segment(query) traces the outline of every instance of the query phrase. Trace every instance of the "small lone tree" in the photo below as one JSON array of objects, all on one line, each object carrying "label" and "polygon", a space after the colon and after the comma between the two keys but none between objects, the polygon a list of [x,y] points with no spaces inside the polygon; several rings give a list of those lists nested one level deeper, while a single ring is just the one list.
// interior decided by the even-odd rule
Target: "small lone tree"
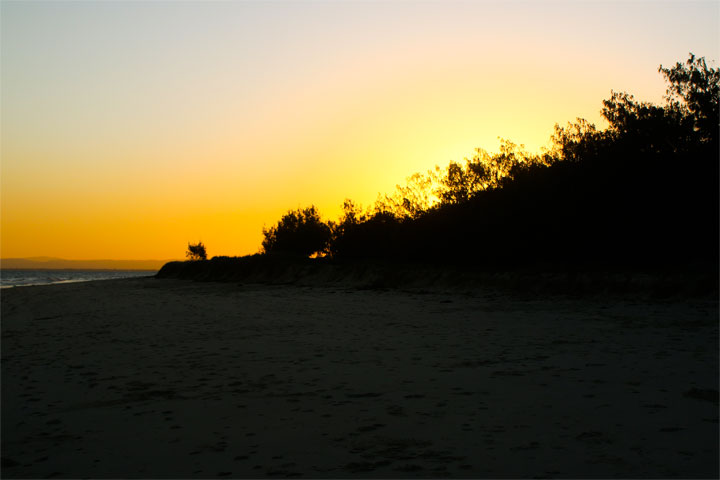
[{"label": "small lone tree", "polygon": [[202,242],[198,242],[197,244],[188,243],[188,249],[185,255],[191,260],[206,260],[207,258],[206,248]]}]

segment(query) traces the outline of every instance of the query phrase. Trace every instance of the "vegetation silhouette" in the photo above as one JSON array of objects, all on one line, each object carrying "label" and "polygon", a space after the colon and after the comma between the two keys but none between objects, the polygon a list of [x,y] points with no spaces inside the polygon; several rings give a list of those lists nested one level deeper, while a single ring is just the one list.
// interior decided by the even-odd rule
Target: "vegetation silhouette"
[{"label": "vegetation silhouette", "polygon": [[202,242],[198,242],[197,244],[192,244],[188,243],[188,249],[186,252],[186,256],[192,261],[207,260],[206,248]]},{"label": "vegetation silhouette", "polygon": [[[631,94],[614,92],[603,102],[602,115],[610,125],[602,131],[582,118],[564,127],[556,125],[550,150],[538,155],[527,154],[522,146],[503,140],[499,153],[490,154],[480,149],[463,164],[452,162],[445,168],[410,177],[407,185],[378,201],[374,209],[363,216],[353,210],[349,216],[347,200],[345,213],[333,235],[328,249],[334,259],[391,259],[414,262],[454,263],[488,267],[631,268],[717,268],[718,232],[718,113],[720,71],[708,67],[704,59],[691,54],[687,62],[659,70],[669,84],[664,106],[636,101]],[[437,199],[428,206],[430,196]]]},{"label": "vegetation silhouette", "polygon": [[[708,67],[704,59],[690,54],[688,60],[668,68],[658,67],[668,85],[664,105],[638,101],[629,93],[615,92],[602,104],[602,114],[609,124],[604,130],[581,118],[565,126],[555,125],[550,148],[539,154],[529,154],[522,146],[504,139],[497,154],[476,149],[472,158],[411,176],[391,194],[382,196],[367,210],[347,199],[338,222],[322,220],[315,206],[287,212],[271,229],[263,229],[262,255],[242,262],[256,268],[263,257],[280,253],[306,259],[309,255],[322,256],[324,263],[430,264],[485,270],[585,270],[699,271],[718,278],[718,197],[720,70]],[[232,260],[223,258],[223,268],[231,268]]]},{"label": "vegetation silhouette", "polygon": [[304,209],[291,210],[286,213],[275,226],[263,230],[264,239],[262,243],[263,253],[269,254],[274,253],[294,254],[307,257],[311,255],[325,253],[332,236],[332,230],[330,226],[321,220],[317,208],[313,205]]}]

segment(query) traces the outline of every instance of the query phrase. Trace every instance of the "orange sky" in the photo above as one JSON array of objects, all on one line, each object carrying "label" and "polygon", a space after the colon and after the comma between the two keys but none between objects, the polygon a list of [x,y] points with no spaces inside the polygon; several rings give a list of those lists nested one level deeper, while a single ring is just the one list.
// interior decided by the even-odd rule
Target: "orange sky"
[{"label": "orange sky", "polygon": [[271,226],[286,210],[315,204],[326,218],[336,218],[345,197],[368,206],[410,174],[470,156],[476,146],[495,151],[500,136],[537,151],[546,144],[555,124],[583,117],[598,123],[601,102],[612,90],[627,91],[644,100],[661,101],[665,86],[656,68],[684,60],[690,51],[711,61],[718,58],[718,5],[714,2],[601,2],[267,2],[2,2],[2,150],[0,255],[5,258],[46,255],[66,258],[163,259],[184,257],[187,242],[204,241],[211,256],[257,253],[263,226]]}]

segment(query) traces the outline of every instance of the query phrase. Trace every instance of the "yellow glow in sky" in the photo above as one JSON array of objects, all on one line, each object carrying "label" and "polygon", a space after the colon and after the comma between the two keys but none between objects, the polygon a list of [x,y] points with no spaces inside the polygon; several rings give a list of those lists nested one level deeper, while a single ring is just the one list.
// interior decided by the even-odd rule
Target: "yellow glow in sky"
[{"label": "yellow glow in sky", "polygon": [[2,171],[0,253],[2,257],[54,256],[66,258],[163,259],[183,257],[187,242],[204,241],[210,255],[245,255],[259,250],[262,227],[274,224],[286,210],[315,204],[327,218],[336,218],[345,197],[368,206],[408,176],[471,155],[477,146],[493,152],[502,136],[535,151],[546,145],[555,125],[583,117],[600,124],[601,101],[613,90],[633,92],[639,99],[660,102],[665,88],[656,67],[684,60],[690,51],[711,61],[718,58],[718,5],[714,2],[602,2],[197,2],[8,2],[2,2]]}]

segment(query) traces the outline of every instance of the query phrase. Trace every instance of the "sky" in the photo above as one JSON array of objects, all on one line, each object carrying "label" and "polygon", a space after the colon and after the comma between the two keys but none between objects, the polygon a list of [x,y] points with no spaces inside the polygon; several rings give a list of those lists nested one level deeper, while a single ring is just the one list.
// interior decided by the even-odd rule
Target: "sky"
[{"label": "sky", "polygon": [[713,1],[335,1],[1,1],[0,6],[1,65],[0,76],[0,257],[52,256],[70,259],[181,259],[189,242],[203,241],[210,256],[258,253],[264,227],[271,227],[286,211],[315,204],[325,219],[336,219],[346,197],[367,207],[410,175],[472,156],[475,147],[496,151],[501,137],[523,145],[532,153],[548,145],[554,126],[582,117],[602,127],[600,109],[613,90],[631,92],[637,99],[661,103],[666,89],[658,68],[686,60],[690,51],[717,67],[720,59],[720,3]]}]

